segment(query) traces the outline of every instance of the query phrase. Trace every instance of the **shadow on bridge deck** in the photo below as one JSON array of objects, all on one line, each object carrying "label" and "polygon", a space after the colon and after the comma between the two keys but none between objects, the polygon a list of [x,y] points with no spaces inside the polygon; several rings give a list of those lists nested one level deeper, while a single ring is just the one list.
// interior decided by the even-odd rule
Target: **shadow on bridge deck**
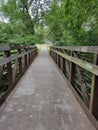
[{"label": "shadow on bridge deck", "polygon": [[33,63],[31,65],[27,71],[19,82],[16,87],[12,92],[0,109],[0,130],[95,130],[95,128],[94,127],[85,114],[72,93],[67,84],[59,72],[55,64],[52,60],[47,51],[45,47],[43,47],[40,53]]}]

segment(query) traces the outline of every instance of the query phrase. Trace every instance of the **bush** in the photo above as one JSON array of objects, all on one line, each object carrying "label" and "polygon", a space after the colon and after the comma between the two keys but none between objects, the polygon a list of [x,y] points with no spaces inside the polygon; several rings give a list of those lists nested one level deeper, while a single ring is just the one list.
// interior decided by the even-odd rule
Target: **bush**
[{"label": "bush", "polygon": [[24,36],[20,36],[14,37],[10,39],[9,40],[9,44],[10,44],[13,45],[11,44],[20,45],[36,45],[34,44],[39,43],[39,39],[35,36],[30,35],[26,35]]}]

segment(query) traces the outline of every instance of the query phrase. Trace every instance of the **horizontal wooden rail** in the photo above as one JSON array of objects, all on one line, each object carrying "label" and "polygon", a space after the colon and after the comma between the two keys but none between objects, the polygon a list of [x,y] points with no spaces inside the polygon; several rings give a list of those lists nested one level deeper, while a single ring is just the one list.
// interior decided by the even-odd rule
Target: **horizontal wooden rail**
[{"label": "horizontal wooden rail", "polygon": [[18,49],[26,49],[24,48],[28,49],[31,49],[35,47],[36,46],[21,46],[15,45],[17,46],[13,45],[15,46],[0,46],[0,52],[3,51],[13,50]]},{"label": "horizontal wooden rail", "polygon": [[35,57],[37,54],[37,47],[35,46],[0,46],[0,105],[4,102],[6,98],[14,87],[15,87],[16,84],[21,77],[32,62]]},{"label": "horizontal wooden rail", "polygon": [[5,58],[1,60],[0,61],[0,66],[1,66],[10,62],[17,59],[22,57],[35,51],[37,50],[35,48],[34,50],[26,52],[25,52],[22,54],[16,54],[15,56],[11,56],[7,58]]},{"label": "horizontal wooden rail", "polygon": [[98,66],[93,64],[79,59],[68,55],[62,53],[55,50],[51,49],[51,51],[66,59],[76,64],[77,65],[78,65],[83,68],[94,74],[98,76]]},{"label": "horizontal wooden rail", "polygon": [[10,50],[10,46],[0,46],[0,53],[2,51],[6,51]]},{"label": "horizontal wooden rail", "polygon": [[52,48],[56,49],[69,50],[80,52],[85,52],[98,54],[98,46],[55,46]]},{"label": "horizontal wooden rail", "polygon": [[71,84],[73,86],[72,88],[75,92],[76,95],[78,95],[80,101],[81,98],[81,102],[83,102],[90,113],[98,120],[98,46],[75,46],[77,47],[73,46],[69,47],[70,46],[51,46],[50,49],[50,55],[51,55],[53,59],[62,71],[64,75],[65,75],[67,79]]}]

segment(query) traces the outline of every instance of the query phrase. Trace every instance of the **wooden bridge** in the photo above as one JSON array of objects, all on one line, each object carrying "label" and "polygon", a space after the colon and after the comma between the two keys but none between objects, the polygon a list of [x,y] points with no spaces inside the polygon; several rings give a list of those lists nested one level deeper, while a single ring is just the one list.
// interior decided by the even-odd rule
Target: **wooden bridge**
[{"label": "wooden bridge", "polygon": [[98,130],[98,124],[97,122],[98,118],[98,90],[97,86],[98,80],[98,47],[50,47],[50,56],[45,46],[43,46],[40,52],[37,57],[37,47],[26,47],[16,46],[6,47],[2,46],[0,49],[0,92],[0,102],[1,106],[0,111],[0,130]]}]

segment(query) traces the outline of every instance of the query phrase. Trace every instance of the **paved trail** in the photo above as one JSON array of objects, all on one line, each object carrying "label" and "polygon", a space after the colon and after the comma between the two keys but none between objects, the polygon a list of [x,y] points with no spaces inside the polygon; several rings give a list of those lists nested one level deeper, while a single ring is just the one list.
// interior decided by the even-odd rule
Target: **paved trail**
[{"label": "paved trail", "polygon": [[40,54],[38,56],[31,65],[25,74],[19,82],[16,87],[5,102],[0,109],[0,130],[95,130],[95,128],[94,127],[86,116],[73,95],[67,84],[59,72],[55,64],[49,55],[45,47],[42,47]]}]

